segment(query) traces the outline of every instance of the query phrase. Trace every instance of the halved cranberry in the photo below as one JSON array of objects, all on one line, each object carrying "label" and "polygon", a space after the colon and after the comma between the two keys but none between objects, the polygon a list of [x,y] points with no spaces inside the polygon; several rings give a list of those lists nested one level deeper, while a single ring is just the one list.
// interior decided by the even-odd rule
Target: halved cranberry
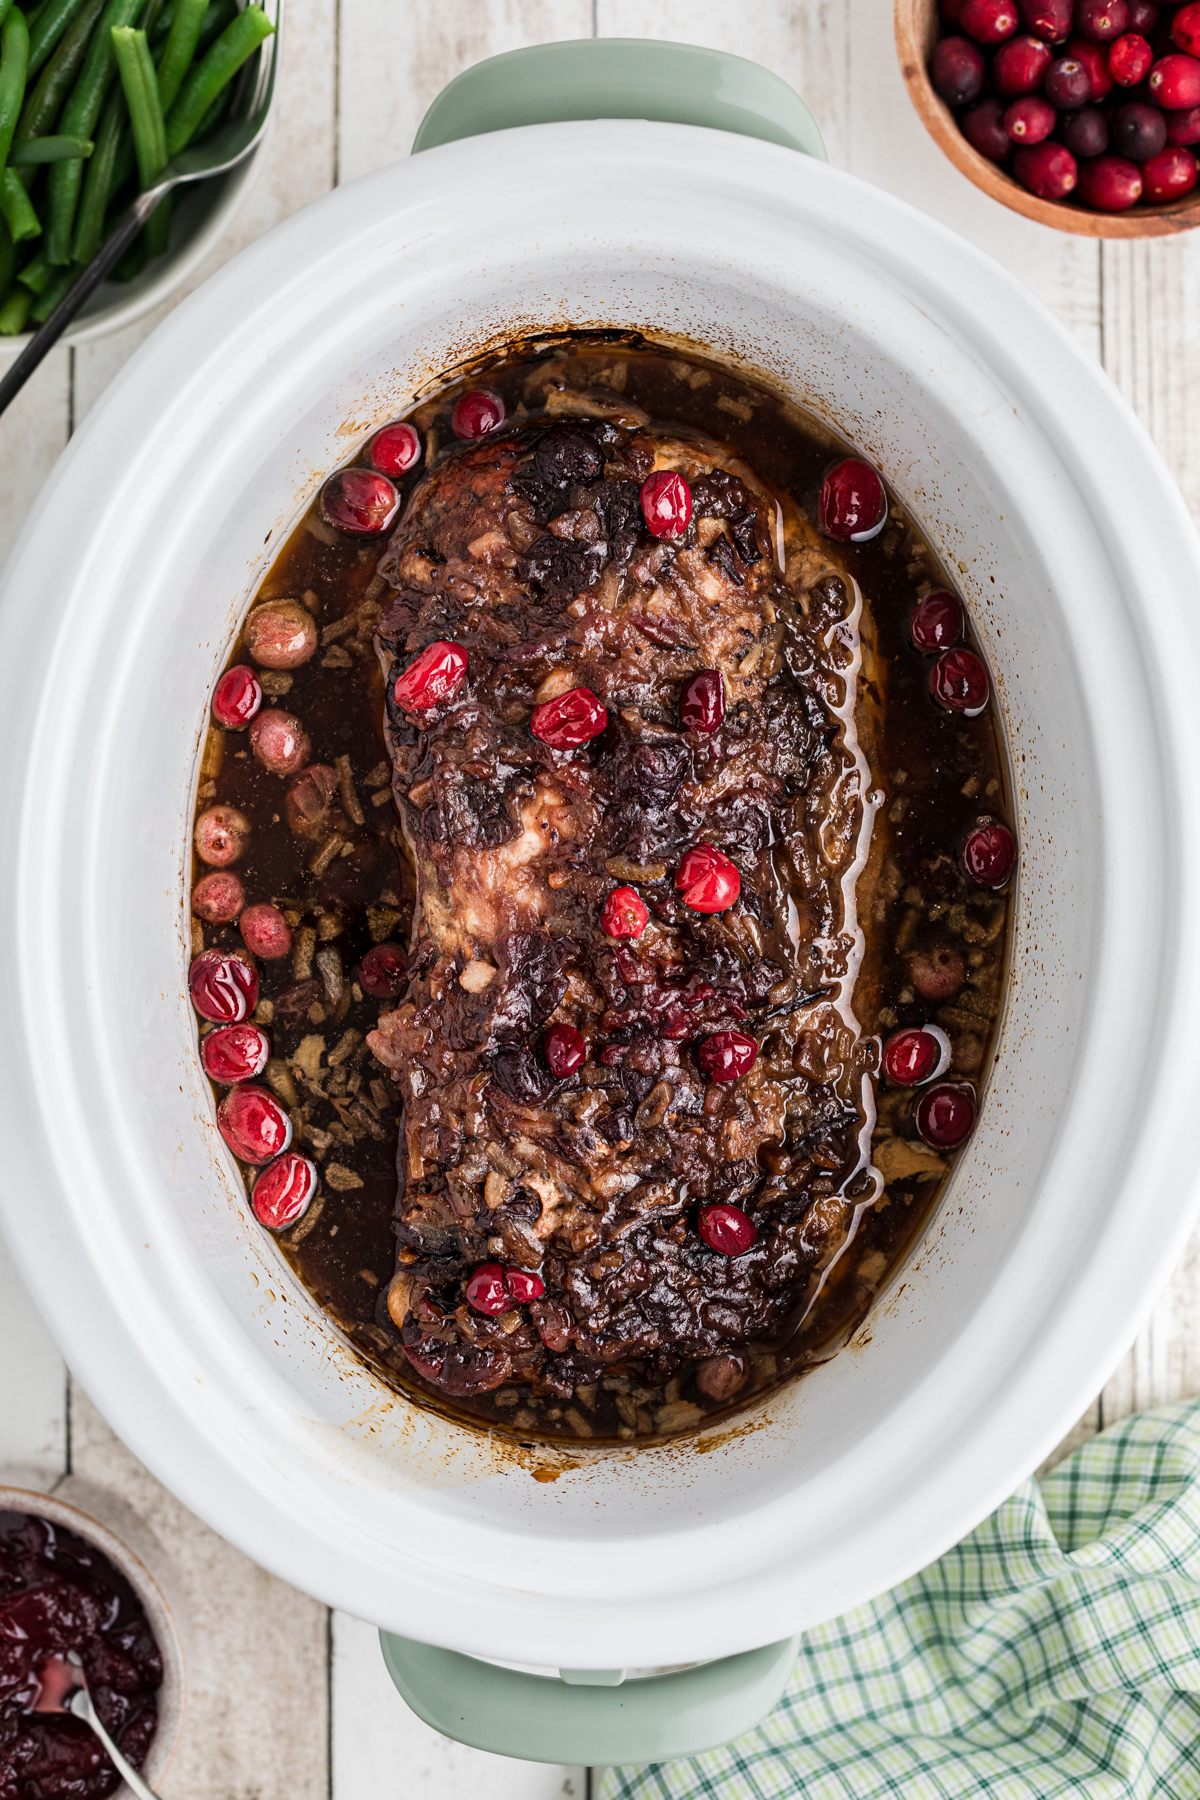
[{"label": "halved cranberry", "polygon": [[[1069,41],[1066,51],[1067,58],[1077,60],[1083,67],[1090,81],[1090,93],[1084,95],[1076,104],[1081,104],[1089,100],[1099,102],[1112,90],[1114,83],[1108,68],[1107,50],[1084,37],[1075,37]],[[1046,86],[1047,95],[1056,104],[1060,104],[1049,91],[1049,74]]]},{"label": "halved cranberry", "polygon": [[409,713],[425,711],[451,697],[466,676],[468,665],[468,653],[464,647],[454,642],[438,640],[428,645],[416,655],[397,679],[394,688],[394,697],[397,704]]},{"label": "halved cranberry", "polygon": [[892,1035],[883,1046],[883,1065],[887,1078],[895,1086],[918,1086],[941,1075],[950,1063],[951,1047],[946,1033],[934,1024],[920,1028],[905,1029]]},{"label": "halved cranberry", "polygon": [[1166,144],[1166,122],[1163,112],[1157,107],[1134,101],[1115,108],[1110,121],[1112,148],[1116,154],[1138,164],[1144,163],[1159,153]]},{"label": "halved cranberry", "polygon": [[283,777],[296,773],[306,764],[311,751],[311,742],[299,719],[280,709],[270,708],[258,714],[250,727],[249,740],[253,756],[271,773]]},{"label": "halved cranberry", "polygon": [[257,970],[249,956],[237,950],[229,951],[214,948],[203,951],[192,960],[188,978],[192,1002],[197,1012],[207,1020],[221,1024],[238,1023],[248,1018],[257,1004],[259,985]]},{"label": "halved cranberry", "polygon": [[510,1309],[510,1298],[505,1281],[505,1270],[502,1264],[492,1262],[479,1265],[468,1280],[466,1288],[466,1298],[469,1305],[478,1312],[490,1315],[498,1315]]},{"label": "halved cranberry", "polygon": [[1031,147],[1019,149],[1014,160],[1013,171],[1017,180],[1037,197],[1052,200],[1063,198],[1075,189],[1078,179],[1078,167],[1075,157],[1065,146],[1046,141]]},{"label": "halved cranberry", "polygon": [[1197,183],[1198,169],[1196,157],[1186,148],[1169,145],[1144,164],[1142,170],[1145,198],[1150,202],[1159,203],[1176,200],[1191,192]]},{"label": "halved cranberry", "polygon": [[325,836],[335,801],[340,792],[340,783],[336,772],[326,765],[311,764],[291,780],[284,796],[285,816],[291,830],[299,836],[316,840]]},{"label": "halved cranberry", "polygon": [[243,854],[250,835],[250,824],[243,814],[235,808],[225,805],[216,805],[205,810],[197,819],[194,831],[194,842],[199,859],[212,867],[223,868],[237,861]]},{"label": "halved cranberry", "polygon": [[400,496],[393,483],[384,475],[358,466],[339,471],[325,485],[320,494],[320,511],[327,523],[354,535],[377,535],[388,529],[399,507]]},{"label": "halved cranberry", "polygon": [[950,106],[965,105],[975,100],[982,89],[986,68],[983,53],[977,44],[968,38],[960,36],[949,36],[935,43],[929,62],[930,80],[936,92]]},{"label": "halved cranberry", "polygon": [[1048,138],[1058,122],[1059,115],[1051,104],[1041,96],[1030,94],[1013,101],[1004,114],[1004,128],[1014,143],[1034,146]]},{"label": "halved cranberry", "polygon": [[1014,36],[1000,46],[993,58],[991,72],[994,84],[1001,96],[1011,99],[1019,96],[1034,94],[1041,84],[1046,72],[1054,58],[1050,47],[1038,37],[1030,35]]},{"label": "halved cranberry", "polygon": [[633,887],[623,886],[615,889],[608,895],[603,908],[600,921],[601,930],[610,937],[635,939],[641,936],[648,921],[648,909]]},{"label": "halved cranberry", "polygon": [[191,910],[195,916],[213,924],[233,923],[245,905],[245,892],[240,878],[232,872],[217,871],[206,875],[196,884],[191,897]]},{"label": "halved cranberry", "polygon": [[1200,57],[1200,0],[1190,0],[1189,4],[1184,5],[1175,15],[1171,28],[1172,38],[1181,51],[1194,57]]},{"label": "halved cranberry", "polygon": [[307,1209],[316,1191],[318,1180],[318,1172],[315,1163],[296,1152],[289,1151],[270,1164],[256,1179],[251,1197],[252,1208],[261,1225],[273,1230],[282,1230],[296,1222]]},{"label": "halved cranberry", "polygon": [[735,864],[723,853],[705,842],[688,849],[676,869],[675,886],[682,894],[685,905],[698,912],[711,914],[726,910],[734,904],[740,893],[740,874]]},{"label": "halved cranberry", "polygon": [[684,687],[679,706],[680,720],[685,729],[706,733],[711,733],[719,728],[725,717],[725,700],[722,674],[718,670],[704,669],[696,672]]},{"label": "halved cranberry", "polygon": [[1146,77],[1154,61],[1153,51],[1148,41],[1138,33],[1125,33],[1110,46],[1108,54],[1108,68],[1118,86],[1134,87]]},{"label": "halved cranberry", "polygon": [[586,1061],[587,1049],[585,1038],[576,1028],[565,1022],[555,1022],[548,1027],[543,1037],[543,1055],[552,1075],[559,1080],[565,1080],[577,1070]]},{"label": "halved cranberry", "polygon": [[920,601],[912,617],[911,633],[914,646],[924,654],[935,654],[946,650],[957,644],[963,633],[965,622],[963,605],[956,595],[945,590],[933,590]]},{"label": "halved cranberry", "polygon": [[1080,169],[1079,196],[1086,206],[1098,210],[1115,212],[1126,210],[1140,199],[1143,189],[1143,178],[1136,164],[1119,156],[1105,155],[1084,162]]},{"label": "halved cranberry", "polygon": [[608,726],[608,713],[603,704],[589,688],[580,686],[534,708],[529,727],[531,734],[552,748],[565,750],[579,747],[602,733]]},{"label": "halved cranberry", "polygon": [[643,483],[640,493],[641,508],[647,528],[654,537],[660,539],[673,539],[685,534],[692,516],[692,499],[690,487],[681,475],[674,471],[660,470],[649,475]]},{"label": "halved cranberry", "polygon": [[359,982],[364,991],[374,998],[382,999],[395,998],[404,992],[407,982],[407,955],[398,943],[385,942],[376,945],[364,955],[359,967]]},{"label": "halved cranberry", "polygon": [[1076,0],[1075,11],[1075,28],[1086,38],[1094,42],[1107,45],[1112,43],[1128,30],[1128,9],[1126,0]]},{"label": "halved cranberry", "polygon": [[971,1132],[976,1119],[976,1104],[973,1089],[967,1084],[944,1083],[926,1091],[917,1102],[914,1119],[918,1133],[925,1142],[938,1149],[954,1149],[961,1145]]},{"label": "halved cranberry", "polygon": [[1063,41],[1071,34],[1073,8],[1072,0],[1016,0],[1021,21],[1027,31],[1051,43]]},{"label": "halved cranberry", "polygon": [[538,1273],[515,1267],[509,1267],[505,1274],[506,1285],[511,1298],[519,1304],[526,1304],[541,1298],[545,1292],[545,1283]]},{"label": "halved cranberry", "polygon": [[1200,142],[1200,105],[1192,108],[1166,113],[1168,144],[1174,146],[1189,146]]},{"label": "halved cranberry", "polygon": [[263,691],[257,675],[248,665],[235,665],[222,675],[215,688],[212,701],[213,716],[224,729],[239,730],[246,728],[260,709],[263,699]]},{"label": "halved cranberry", "polygon": [[1108,124],[1103,111],[1098,107],[1088,105],[1074,113],[1062,115],[1062,140],[1077,159],[1098,156],[1107,150],[1109,143]]},{"label": "halved cranberry", "polygon": [[451,416],[451,427],[456,437],[465,440],[481,439],[500,427],[507,416],[504,400],[493,390],[483,388],[467,391],[454,405]]},{"label": "halved cranberry", "polygon": [[986,44],[1000,43],[1016,31],[1019,19],[1014,0],[963,0],[958,22],[962,30],[978,42]]},{"label": "halved cranberry", "polygon": [[870,540],[882,530],[888,515],[887,499],[883,484],[876,470],[862,458],[847,457],[840,460],[824,475],[819,498],[819,523],[821,531],[832,540],[857,543]]},{"label": "halved cranberry", "polygon": [[931,668],[929,680],[930,692],[935,700],[948,710],[962,713],[969,717],[976,716],[988,703],[990,689],[987,671],[978,657],[968,649],[959,647],[945,652]]},{"label": "halved cranberry", "polygon": [[257,1165],[266,1163],[289,1147],[292,1136],[292,1121],[269,1090],[254,1085],[233,1087],[222,1101],[217,1112],[218,1127],[226,1143],[239,1160]]},{"label": "halved cranberry", "polygon": [[711,1081],[722,1084],[732,1083],[750,1070],[757,1059],[758,1045],[753,1037],[739,1031],[729,1030],[712,1034],[699,1045],[696,1052],[697,1061],[702,1071]]},{"label": "halved cranberry", "polygon": [[1200,105],[1200,61],[1189,55],[1171,53],[1155,63],[1149,75],[1148,86],[1150,98],[1162,108],[1173,110],[1185,109]]},{"label": "halved cranberry", "polygon": [[1016,859],[1016,841],[1011,832],[999,822],[989,818],[983,818],[978,821],[965,840],[961,859],[965,874],[978,885],[989,888],[998,888],[1006,882],[1012,873]]},{"label": "halved cranberry", "polygon": [[297,601],[285,598],[262,603],[250,612],[244,628],[244,638],[248,652],[258,665],[277,670],[290,670],[310,660],[318,647],[319,635],[313,616]]},{"label": "halved cranberry", "polygon": [[262,902],[246,908],[240,917],[239,928],[248,951],[266,960],[277,960],[290,954],[292,943],[292,933],[281,911],[272,903]]},{"label": "halved cranberry", "polygon": [[751,1248],[757,1237],[756,1226],[743,1210],[731,1205],[719,1203],[701,1206],[698,1215],[698,1231],[704,1242],[711,1248],[729,1257],[741,1255]]},{"label": "halved cranberry", "polygon": [[382,475],[393,476],[404,474],[419,461],[422,453],[422,441],[415,427],[406,422],[398,422],[383,428],[370,443],[368,454],[373,465]]},{"label": "halved cranberry", "polygon": [[1086,63],[1077,56],[1066,55],[1053,62],[1044,79],[1043,91],[1047,99],[1059,110],[1074,110],[1093,99],[1093,81],[1091,72]]},{"label": "halved cranberry", "polygon": [[991,97],[966,112],[960,121],[962,132],[974,149],[993,162],[1003,163],[1012,151],[1013,143],[1004,124],[1005,108],[1003,101]]},{"label": "halved cranberry", "polygon": [[263,1071],[270,1054],[270,1041],[265,1031],[253,1024],[243,1023],[220,1027],[201,1039],[201,1061],[207,1075],[213,1080],[223,1085],[233,1085],[252,1080]]}]

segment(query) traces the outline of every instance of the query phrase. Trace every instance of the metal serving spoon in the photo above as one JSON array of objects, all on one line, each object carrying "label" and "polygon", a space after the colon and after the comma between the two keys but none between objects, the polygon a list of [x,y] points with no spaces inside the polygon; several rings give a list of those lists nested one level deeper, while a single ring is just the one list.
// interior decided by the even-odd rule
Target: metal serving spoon
[{"label": "metal serving spoon", "polygon": [[34,1712],[55,1713],[68,1712],[85,1723],[99,1739],[117,1771],[138,1800],[159,1800],[159,1798],[117,1748],[97,1715],[86,1686],[82,1662],[77,1652],[69,1650],[64,1657],[51,1658],[42,1669],[43,1694],[34,1708]]},{"label": "metal serving spoon", "polygon": [[275,27],[275,33],[261,44],[241,116],[232,120],[203,144],[185,149],[168,164],[159,182],[139,194],[121,221],[0,381],[0,414],[9,405],[73,319],[121,257],[155,209],[159,201],[178,186],[226,173],[246,159],[261,142],[268,122],[278,66],[283,0],[263,0],[264,8]]}]

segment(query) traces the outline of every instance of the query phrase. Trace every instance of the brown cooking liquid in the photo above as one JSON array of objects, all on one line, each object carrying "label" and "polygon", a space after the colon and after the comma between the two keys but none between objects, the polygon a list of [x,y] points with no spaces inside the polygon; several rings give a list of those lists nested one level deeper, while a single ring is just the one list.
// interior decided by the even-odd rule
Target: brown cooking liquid
[{"label": "brown cooking liquid", "polygon": [[[385,1300],[396,1267],[422,1264],[397,1213],[398,1089],[365,1040],[396,1002],[371,1000],[354,978],[372,942],[409,942],[415,895],[414,863],[392,799],[392,765],[384,732],[384,680],[372,635],[394,592],[377,572],[381,543],[340,534],[310,509],[261,585],[257,598],[300,597],[321,627],[321,648],[311,662],[287,674],[262,671],[266,702],[298,714],[311,738],[314,764],[348,757],[363,820],[331,862],[290,831],[283,812],[284,783],[253,760],[243,733],[209,732],[198,809],[224,802],[243,812],[253,828],[238,869],[249,903],[274,900],[294,930],[291,959],[261,962],[259,1021],[271,1032],[273,1057],[263,1077],[293,1114],[297,1147],[316,1160],[322,1175],[315,1201],[279,1242],[298,1276],[377,1374],[422,1404],[529,1442],[552,1439],[630,1442],[673,1434],[732,1411],[843,1345],[930,1216],[955,1154],[933,1152],[914,1132],[914,1090],[891,1088],[878,1077],[878,1043],[898,1028],[940,1023],[954,1051],[946,1078],[982,1086],[1003,997],[1010,897],[967,882],[956,859],[966,833],[981,816],[1012,820],[994,703],[974,718],[942,710],[929,696],[930,659],[913,649],[909,622],[918,599],[932,588],[951,587],[916,525],[893,503],[888,525],[872,542],[829,547],[863,596],[857,720],[878,806],[856,901],[867,945],[853,994],[856,1069],[868,1071],[877,1111],[869,1171],[854,1157],[864,1113],[820,1085],[830,1034],[805,1029],[805,1013],[752,1014],[762,1065],[793,1074],[799,1100],[756,1156],[757,1193],[736,1203],[776,1208],[780,1243],[809,1246],[797,1306],[761,1341],[730,1341],[747,1371],[733,1398],[714,1399],[695,1379],[701,1360],[669,1353],[578,1371],[568,1396],[518,1376],[489,1391],[451,1397],[413,1371]],[[575,410],[641,408],[649,434],[702,433],[813,522],[822,472],[848,448],[792,404],[704,360],[634,342],[545,344],[486,369],[486,383],[505,398],[509,428],[535,424],[559,395],[558,418]],[[427,472],[464,453],[449,429],[453,400],[481,379],[479,370],[412,412],[427,454],[399,484],[406,500]],[[713,1257],[679,1213],[652,1228],[675,1261]],[[933,962],[961,969],[962,984],[941,1001],[919,997],[912,980]],[[813,587],[805,607],[827,607],[830,629],[851,610],[850,584],[824,580]],[[236,928],[193,923],[195,948],[241,946]],[[624,1076],[634,1111],[653,1077]]]}]

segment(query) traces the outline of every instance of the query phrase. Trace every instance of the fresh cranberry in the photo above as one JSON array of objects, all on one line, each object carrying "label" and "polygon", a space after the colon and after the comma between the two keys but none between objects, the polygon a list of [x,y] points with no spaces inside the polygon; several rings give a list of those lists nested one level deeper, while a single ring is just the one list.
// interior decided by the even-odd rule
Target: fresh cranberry
[{"label": "fresh cranberry", "polygon": [[907,960],[907,969],[912,986],[921,997],[940,1005],[954,998],[964,985],[967,967],[961,954],[944,943],[926,950],[912,953]]},{"label": "fresh cranberry", "polygon": [[1004,885],[1011,875],[1016,861],[1016,842],[1011,832],[998,821],[985,818],[979,821],[966,838],[962,853],[962,865],[967,876],[979,886],[995,889]]},{"label": "fresh cranberry", "polygon": [[219,1024],[239,1023],[248,1018],[257,1004],[259,982],[255,965],[243,952],[214,949],[202,951],[191,963],[188,980],[193,1005],[202,1018]]},{"label": "fresh cranberry", "polygon": [[316,1164],[298,1153],[289,1151],[276,1159],[256,1179],[251,1197],[252,1208],[260,1223],[271,1230],[282,1230],[296,1222],[307,1209],[316,1191],[318,1180]]},{"label": "fresh cranberry", "polygon": [[1076,0],[1075,11],[1075,27],[1080,34],[1093,42],[1109,45],[1128,30],[1128,8],[1125,0]]},{"label": "fresh cranberry", "polygon": [[1059,110],[1075,110],[1093,98],[1093,83],[1090,71],[1083,61],[1072,54],[1056,60],[1047,72],[1043,85],[1044,96]]},{"label": "fresh cranberry", "polygon": [[289,598],[265,602],[253,609],[247,619],[244,629],[246,647],[255,662],[270,669],[289,670],[309,661],[318,647],[319,635],[311,614],[298,602]]},{"label": "fresh cranberry", "polygon": [[298,836],[318,840],[326,835],[332,811],[341,787],[337,773],[326,765],[312,764],[290,780],[284,799],[284,811],[290,829]]},{"label": "fresh cranberry", "polygon": [[922,1028],[913,1028],[900,1031],[887,1040],[883,1050],[883,1065],[887,1078],[893,1085],[903,1087],[920,1085],[942,1074],[949,1064],[951,1051],[948,1036],[936,1025],[927,1025]]},{"label": "fresh cranberry", "polygon": [[196,885],[191,896],[191,909],[194,915],[208,923],[219,924],[231,923],[236,920],[245,904],[245,892],[240,878],[232,872],[218,871],[205,875]]},{"label": "fresh cranberry", "polygon": [[563,1022],[555,1022],[548,1027],[543,1037],[543,1055],[552,1075],[558,1080],[565,1080],[579,1069],[586,1059],[587,1049],[585,1038],[575,1027]]},{"label": "fresh cranberry", "polygon": [[1004,122],[1005,109],[1003,101],[991,97],[965,113],[960,121],[963,134],[975,150],[995,163],[1003,163],[1012,151],[1013,143],[1007,132]]},{"label": "fresh cranberry", "polygon": [[268,1090],[254,1085],[233,1087],[218,1106],[217,1123],[224,1140],[239,1160],[257,1165],[266,1163],[289,1148],[292,1136],[292,1120]]},{"label": "fresh cranberry", "polygon": [[271,773],[283,777],[296,773],[307,763],[311,750],[311,743],[299,719],[283,710],[271,708],[258,714],[250,727],[249,742],[255,758]]},{"label": "fresh cranberry", "polygon": [[608,712],[594,693],[586,687],[580,686],[534,708],[529,727],[531,734],[552,748],[564,750],[577,748],[604,732],[608,724]]},{"label": "fresh cranberry", "polygon": [[1065,198],[1075,187],[1078,179],[1078,165],[1074,156],[1065,146],[1048,141],[1035,146],[1018,150],[1014,159],[1013,170],[1016,179],[1031,192],[1041,199],[1054,200]]},{"label": "fresh cranberry", "polygon": [[945,652],[931,668],[929,680],[930,692],[935,700],[947,710],[964,713],[968,718],[977,715],[987,705],[990,691],[987,671],[978,657],[968,649],[958,648]]},{"label": "fresh cranberry", "polygon": [[408,422],[397,422],[382,429],[371,442],[368,453],[374,469],[387,476],[403,475],[418,462],[422,454],[422,441],[416,429]]},{"label": "fresh cranberry", "polygon": [[840,460],[827,472],[822,483],[819,502],[819,520],[821,532],[835,541],[864,542],[873,538],[882,530],[888,515],[886,493],[878,473],[870,464],[859,458],[848,457]]},{"label": "fresh cranberry", "polygon": [[1127,0],[1128,8],[1128,31],[1148,37],[1152,33],[1159,20],[1160,7],[1151,0]]},{"label": "fresh cranberry", "polygon": [[635,939],[641,937],[648,921],[648,909],[633,887],[623,886],[615,889],[608,895],[603,908],[600,921],[601,930],[610,937]]},{"label": "fresh cranberry", "polygon": [[1058,122],[1059,115],[1050,103],[1041,96],[1030,94],[1012,102],[1005,111],[1003,121],[1006,134],[1017,144],[1033,146],[1048,138]]},{"label": "fresh cranberry", "polygon": [[1200,142],[1200,105],[1192,108],[1178,111],[1167,112],[1165,116],[1167,123],[1167,143],[1173,146],[1189,146]]},{"label": "fresh cranberry", "polygon": [[976,1107],[973,1090],[966,1084],[943,1083],[926,1091],[917,1102],[914,1118],[918,1132],[925,1142],[938,1149],[954,1149],[961,1145],[969,1135],[975,1123]]},{"label": "fresh cranberry", "polygon": [[731,1030],[714,1033],[701,1043],[696,1052],[697,1061],[702,1071],[710,1081],[722,1084],[732,1083],[750,1070],[757,1059],[758,1047],[754,1038],[744,1033]]},{"label": "fresh cranberry", "polygon": [[1155,63],[1149,75],[1148,86],[1150,98],[1163,109],[1182,110],[1200,105],[1200,60],[1185,54],[1168,54]]},{"label": "fresh cranberry", "polygon": [[227,730],[243,730],[259,711],[263,700],[263,690],[256,674],[248,665],[235,665],[223,674],[215,688],[212,703],[212,711],[218,723]]},{"label": "fresh cranberry", "polygon": [[468,652],[456,642],[438,640],[428,645],[416,655],[396,681],[394,691],[395,702],[408,713],[425,711],[451,697],[465,678],[468,666]]},{"label": "fresh cranberry", "polygon": [[674,471],[660,470],[649,475],[643,483],[640,492],[641,509],[648,529],[656,539],[673,539],[685,534],[692,516],[692,501],[691,490],[682,476]]},{"label": "fresh cranberry", "polygon": [[266,960],[278,960],[290,954],[292,943],[292,933],[281,911],[273,904],[264,902],[246,908],[240,917],[239,928],[248,951]]},{"label": "fresh cranberry", "polygon": [[204,863],[217,868],[227,867],[238,860],[244,852],[250,835],[250,824],[243,814],[231,806],[217,805],[205,810],[197,819],[194,832],[194,840],[197,854]]},{"label": "fresh cranberry", "polygon": [[1021,22],[1028,32],[1051,43],[1064,41],[1070,34],[1072,24],[1073,0],[1016,0]]},{"label": "fresh cranberry", "polygon": [[454,406],[451,415],[451,427],[456,437],[465,440],[476,440],[487,436],[502,425],[507,414],[504,400],[493,390],[481,388],[469,391],[461,396]]},{"label": "fresh cranberry", "polygon": [[1110,46],[1108,57],[1109,71],[1117,85],[1129,87],[1135,86],[1147,76],[1154,59],[1153,50],[1145,38],[1135,33],[1125,33]]},{"label": "fresh cranberry", "polygon": [[1105,116],[1100,108],[1093,106],[1084,106],[1074,113],[1062,115],[1062,138],[1068,149],[1079,159],[1102,155],[1107,150],[1109,143],[1109,131]]},{"label": "fresh cranberry", "polygon": [[939,653],[957,644],[963,633],[965,620],[962,604],[956,595],[945,590],[933,590],[920,601],[913,615],[911,623],[911,636],[915,647],[924,654]]},{"label": "fresh cranberry", "polygon": [[1144,164],[1142,170],[1145,198],[1155,204],[1179,199],[1190,192],[1197,184],[1198,167],[1196,158],[1186,148],[1171,146],[1164,149]]},{"label": "fresh cranberry", "polygon": [[320,494],[320,512],[327,523],[354,535],[377,535],[387,530],[394,519],[399,506],[400,496],[393,483],[384,474],[356,466],[339,471],[325,485]]},{"label": "fresh cranberry", "polygon": [[[1075,37],[1068,42],[1065,57],[1080,62],[1089,78],[1090,91],[1073,104],[1082,104],[1089,100],[1099,102],[1111,91],[1114,83],[1108,68],[1107,50],[1084,37]],[[1056,105],[1060,104],[1046,86],[1047,95]]]},{"label": "fresh cranberry", "polygon": [[682,894],[685,906],[700,913],[713,914],[726,910],[734,904],[740,894],[740,874],[735,864],[723,853],[705,842],[688,849],[676,869],[675,886]]},{"label": "fresh cranberry", "polygon": [[735,1257],[748,1251],[756,1241],[757,1231],[753,1221],[739,1208],[725,1203],[700,1206],[698,1217],[699,1235],[710,1248],[729,1257]]},{"label": "fresh cranberry", "polygon": [[508,1291],[513,1300],[520,1304],[525,1304],[542,1298],[545,1292],[545,1286],[542,1277],[535,1272],[510,1266],[504,1274]]},{"label": "fresh cranberry", "polygon": [[684,687],[679,709],[680,720],[685,729],[711,734],[721,726],[725,715],[725,701],[723,679],[719,670],[703,669],[695,673]]},{"label": "fresh cranberry", "polygon": [[510,1309],[510,1296],[506,1286],[504,1265],[492,1262],[479,1265],[469,1278],[466,1288],[466,1299],[471,1308],[483,1314],[498,1315]]},{"label": "fresh cranberry", "polygon": [[407,984],[407,955],[399,944],[386,942],[374,946],[363,957],[359,967],[359,982],[364,991],[373,998],[382,999],[396,998],[403,993]]},{"label": "fresh cranberry", "polygon": [[1081,168],[1079,195],[1086,206],[1103,211],[1123,211],[1134,205],[1141,196],[1143,188],[1142,174],[1135,164],[1116,155],[1105,155],[1084,163]]},{"label": "fresh cranberry", "polygon": [[978,42],[990,45],[1000,43],[1016,31],[1019,19],[1014,0],[963,0],[958,22],[962,31]]},{"label": "fresh cranberry", "polygon": [[1003,97],[1012,98],[1035,93],[1040,86],[1047,70],[1053,60],[1053,53],[1047,44],[1037,37],[1029,35],[1021,35],[1010,39],[997,50],[992,61],[991,72],[994,85]]},{"label": "fresh cranberry", "polygon": [[951,36],[936,42],[929,61],[929,77],[936,92],[950,106],[965,105],[975,100],[982,89],[986,68],[983,53],[977,44],[965,37]]},{"label": "fresh cranberry", "polygon": [[201,1039],[201,1061],[207,1076],[221,1085],[234,1085],[252,1080],[263,1071],[270,1054],[270,1042],[266,1032],[254,1024],[242,1023],[220,1027]]},{"label": "fresh cranberry", "polygon": [[1172,20],[1171,34],[1174,42],[1182,52],[1195,57],[1200,57],[1200,0],[1190,0],[1189,4],[1183,5]]},{"label": "fresh cranberry", "polygon": [[1166,142],[1166,119],[1158,108],[1136,101],[1120,106],[1113,112],[1110,123],[1112,146],[1116,154],[1139,164],[1145,162],[1162,150]]}]

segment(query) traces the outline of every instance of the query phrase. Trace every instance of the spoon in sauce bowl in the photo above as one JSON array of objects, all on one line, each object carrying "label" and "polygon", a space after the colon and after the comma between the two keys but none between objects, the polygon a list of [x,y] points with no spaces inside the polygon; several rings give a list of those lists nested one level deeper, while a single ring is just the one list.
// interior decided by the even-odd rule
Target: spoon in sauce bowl
[{"label": "spoon in sauce bowl", "polygon": [[68,1651],[64,1657],[50,1657],[39,1669],[40,1692],[31,1710],[36,1713],[69,1713],[87,1725],[100,1741],[116,1770],[138,1800],[160,1800],[155,1793],[122,1754],[99,1719],[87,1688],[81,1659],[76,1651]]}]

